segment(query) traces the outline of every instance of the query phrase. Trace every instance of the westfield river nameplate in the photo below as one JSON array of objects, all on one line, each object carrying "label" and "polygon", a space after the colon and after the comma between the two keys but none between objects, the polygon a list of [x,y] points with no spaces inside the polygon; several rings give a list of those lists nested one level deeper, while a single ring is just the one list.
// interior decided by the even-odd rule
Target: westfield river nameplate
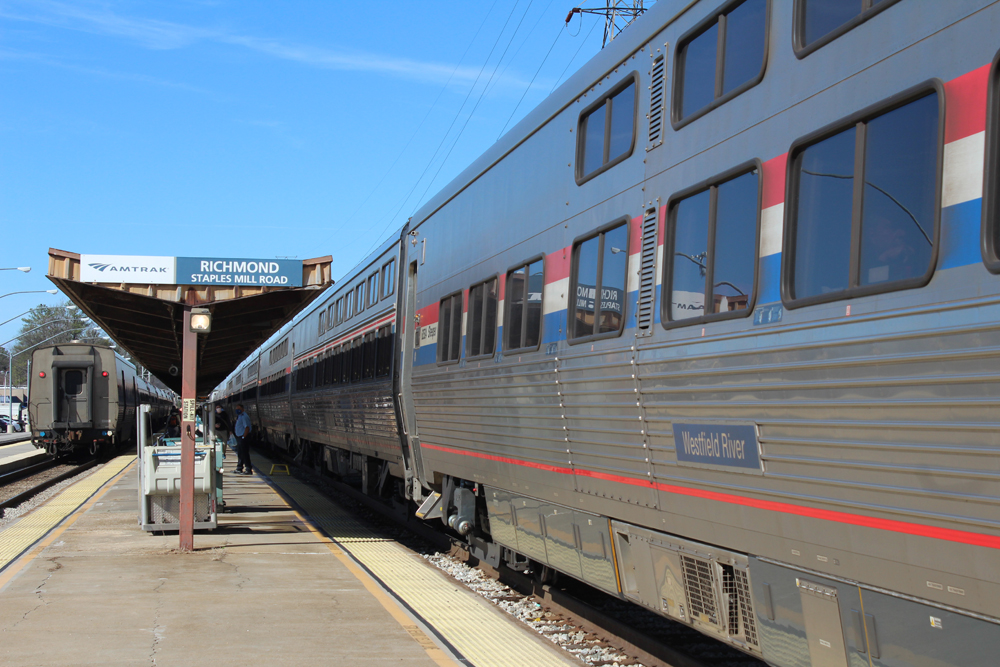
[{"label": "westfield river nameplate", "polygon": [[679,463],[699,466],[733,468],[745,472],[762,472],[756,426],[751,424],[697,424],[673,423],[673,429],[677,459]]}]

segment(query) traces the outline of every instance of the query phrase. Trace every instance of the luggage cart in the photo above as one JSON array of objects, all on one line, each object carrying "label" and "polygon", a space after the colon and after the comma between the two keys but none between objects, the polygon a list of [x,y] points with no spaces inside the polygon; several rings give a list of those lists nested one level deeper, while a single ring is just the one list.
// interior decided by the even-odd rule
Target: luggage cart
[{"label": "luggage cart", "polygon": [[[144,531],[179,531],[181,453],[180,438],[153,437],[148,431],[148,404],[139,407],[138,452],[140,464],[139,483],[139,522]],[[195,442],[194,497],[194,529],[215,529],[218,525],[218,513],[222,506],[222,475],[217,473],[217,462],[221,457],[221,448],[209,431],[206,436],[197,438]]]}]

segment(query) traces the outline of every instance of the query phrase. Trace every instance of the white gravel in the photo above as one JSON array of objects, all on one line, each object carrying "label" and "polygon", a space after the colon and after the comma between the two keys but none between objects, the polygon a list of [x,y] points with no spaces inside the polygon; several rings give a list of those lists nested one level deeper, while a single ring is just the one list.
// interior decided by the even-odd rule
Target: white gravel
[{"label": "white gravel", "polygon": [[586,664],[613,667],[644,667],[641,663],[636,662],[619,650],[604,646],[599,639],[555,614],[543,610],[542,606],[531,598],[523,595],[477,570],[446,554],[436,553],[423,556],[431,563],[478,594],[494,603],[505,611],[561,647]]},{"label": "white gravel", "polygon": [[90,475],[102,466],[98,465],[60,482],[47,489],[41,493],[36,495],[15,507],[9,508],[3,512],[3,516],[0,520],[0,529],[5,527],[20,517],[28,513],[59,493],[65,488]]}]

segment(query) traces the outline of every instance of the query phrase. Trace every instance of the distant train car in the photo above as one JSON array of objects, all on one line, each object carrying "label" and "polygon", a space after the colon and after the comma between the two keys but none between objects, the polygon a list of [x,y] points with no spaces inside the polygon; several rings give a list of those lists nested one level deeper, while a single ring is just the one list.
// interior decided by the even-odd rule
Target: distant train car
[{"label": "distant train car", "polygon": [[146,402],[152,406],[151,417],[154,428],[165,420],[173,403],[171,392],[141,378],[132,364],[118,355],[108,346],[89,343],[72,342],[41,347],[33,351],[32,359],[28,409],[33,444],[52,455],[85,454],[95,455],[117,449],[119,445],[135,440],[136,406]]}]

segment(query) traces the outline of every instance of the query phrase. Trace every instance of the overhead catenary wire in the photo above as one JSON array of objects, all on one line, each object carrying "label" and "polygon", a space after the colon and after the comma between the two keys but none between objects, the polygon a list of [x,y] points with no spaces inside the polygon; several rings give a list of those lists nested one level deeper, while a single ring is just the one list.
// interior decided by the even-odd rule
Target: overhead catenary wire
[{"label": "overhead catenary wire", "polygon": [[497,141],[501,137],[523,101],[528,92],[531,88],[538,75],[550,56],[556,44],[563,33],[563,28],[560,28],[555,38],[549,48],[545,56],[521,96],[501,130],[497,138]]},{"label": "overhead catenary wire", "polygon": [[[473,84],[470,88],[444,135],[419,176],[407,194],[403,198],[394,212],[390,214],[388,221],[376,237],[375,241],[364,254],[365,256],[378,246],[384,234],[390,227],[427,173],[446,141],[449,134],[454,127],[483,74],[513,15],[519,0],[514,5],[483,64]],[[492,6],[486,17],[488,17],[493,8]],[[430,182],[433,183],[433,176]]]},{"label": "overhead catenary wire", "polygon": [[[478,108],[479,105],[484,98],[485,93],[490,83],[496,74],[498,67],[511,43],[512,43],[518,29],[515,29],[515,32],[511,34],[511,37],[500,58],[490,77],[469,114],[463,124],[451,146],[439,165],[437,170],[434,175],[428,182],[427,186],[418,201],[417,205],[414,209],[414,213],[426,196],[431,187],[457,145],[469,123]],[[502,36],[507,24],[505,23],[504,30],[500,31]],[[529,9],[532,1],[534,0],[529,0]],[[490,56],[487,56],[487,63],[488,61]],[[518,28],[520,27],[521,23],[519,23]],[[513,15],[513,7],[511,15]]]},{"label": "overhead catenary wire", "polygon": [[324,243],[344,229],[349,222],[356,216],[372,197],[388,176],[417,136],[433,110],[437,105],[444,93],[448,88],[455,74],[461,66],[465,58],[478,37],[499,0],[495,0],[484,17],[479,27],[468,44],[465,50],[432,104],[428,109],[423,118],[406,143],[397,155],[390,167],[384,171],[382,177],[352,214],[346,219],[328,236]]}]

